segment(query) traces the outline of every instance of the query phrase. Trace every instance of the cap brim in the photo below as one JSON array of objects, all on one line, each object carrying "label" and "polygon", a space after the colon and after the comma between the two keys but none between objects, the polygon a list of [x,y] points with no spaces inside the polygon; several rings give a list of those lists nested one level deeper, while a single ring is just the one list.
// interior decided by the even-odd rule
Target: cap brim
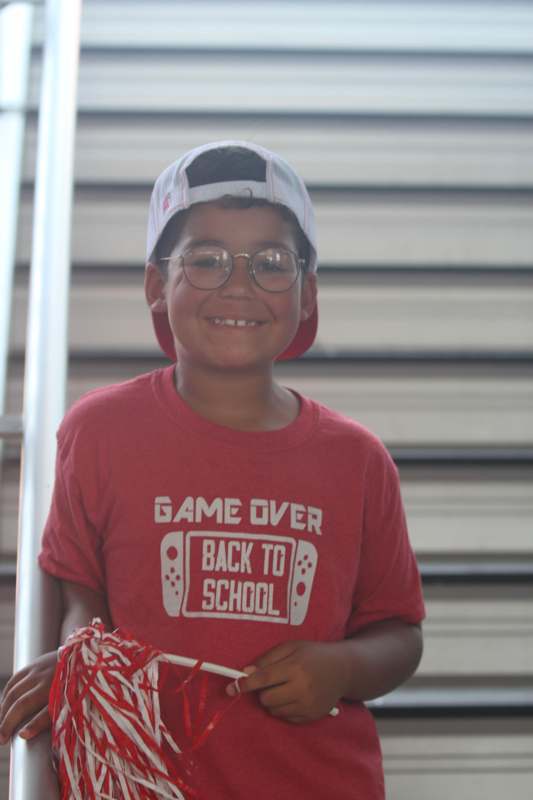
[{"label": "cap brim", "polygon": [[172,361],[177,361],[173,338],[166,313],[157,312],[159,313],[152,312],[152,318],[154,330],[158,341],[161,348],[167,357]]},{"label": "cap brim", "polygon": [[[300,323],[296,334],[292,341],[289,345],[281,354],[277,356],[276,361],[295,359],[307,351],[313,344],[316,336],[318,324],[318,312],[316,304],[310,317]],[[173,338],[166,313],[158,313],[152,313],[153,324],[157,339],[161,348],[165,354],[174,363],[177,359]]]},{"label": "cap brim", "polygon": [[277,356],[276,361],[295,359],[307,351],[313,344],[316,336],[318,324],[318,311],[315,303],[315,307],[309,318],[300,322],[297,332],[291,343],[281,354]]}]

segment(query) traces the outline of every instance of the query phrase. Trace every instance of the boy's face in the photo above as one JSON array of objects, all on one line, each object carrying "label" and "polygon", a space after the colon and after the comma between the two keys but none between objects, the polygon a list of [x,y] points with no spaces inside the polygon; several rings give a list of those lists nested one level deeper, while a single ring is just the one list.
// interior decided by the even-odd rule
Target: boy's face
[{"label": "boy's face", "polygon": [[[303,274],[289,290],[277,293],[268,292],[258,287],[248,273],[246,258],[236,258],[231,276],[219,289],[203,290],[192,287],[179,267],[170,264],[167,281],[153,264],[148,266],[145,281],[146,296],[152,311],[167,313],[174,338],[178,362],[194,366],[241,369],[268,368],[293,339],[300,322],[311,314],[316,301],[316,276],[311,274]],[[284,219],[278,210],[271,206],[254,206],[245,209],[224,208],[214,203],[204,203],[191,207],[171,255],[178,255],[197,244],[216,244],[231,253],[247,253],[251,255],[265,247],[279,246],[297,252],[296,233],[292,223]],[[254,325],[221,324],[220,320],[253,321]]]}]

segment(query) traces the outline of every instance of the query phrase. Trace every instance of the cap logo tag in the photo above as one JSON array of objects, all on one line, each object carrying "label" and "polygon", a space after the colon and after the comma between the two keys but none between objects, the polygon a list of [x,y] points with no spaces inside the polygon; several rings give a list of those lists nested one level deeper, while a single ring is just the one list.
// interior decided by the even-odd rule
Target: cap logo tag
[{"label": "cap logo tag", "polygon": [[164,198],[162,208],[163,206],[163,211],[166,212],[170,206],[171,201],[171,197],[170,193],[167,193]]}]

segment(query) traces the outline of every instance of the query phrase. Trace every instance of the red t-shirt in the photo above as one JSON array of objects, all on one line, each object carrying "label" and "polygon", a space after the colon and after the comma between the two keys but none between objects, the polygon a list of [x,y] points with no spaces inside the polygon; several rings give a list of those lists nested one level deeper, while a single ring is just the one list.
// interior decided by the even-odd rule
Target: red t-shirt
[{"label": "red t-shirt", "polygon": [[[125,627],[135,636],[167,651],[240,669],[287,639],[333,641],[346,638],[370,623],[393,617],[415,624],[425,617],[419,574],[408,538],[396,467],[380,440],[359,424],[302,396],[298,418],[284,429],[266,432],[241,432],[211,423],[191,410],[176,392],[171,365],[124,383],[89,392],[70,409],[59,428],[56,481],[39,561],[45,571],[105,594],[114,625]],[[340,702],[340,715],[297,726],[269,717],[252,695],[245,695],[229,711],[196,755],[196,778],[205,800],[332,800],[382,800],[384,795],[381,753],[373,718],[363,703]],[[222,703],[226,681],[216,677],[211,688]],[[167,709],[169,727],[183,724],[177,709]]]}]

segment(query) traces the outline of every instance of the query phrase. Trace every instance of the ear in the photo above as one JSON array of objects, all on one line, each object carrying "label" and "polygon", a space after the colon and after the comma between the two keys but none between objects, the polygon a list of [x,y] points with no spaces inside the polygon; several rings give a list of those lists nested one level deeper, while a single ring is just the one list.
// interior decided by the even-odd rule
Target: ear
[{"label": "ear", "polygon": [[166,298],[166,282],[163,275],[155,264],[148,262],[146,266],[144,284],[145,294],[147,302],[152,312],[161,313],[166,313],[167,309]]},{"label": "ear", "polygon": [[317,277],[315,273],[305,273],[303,276],[301,292],[301,301],[300,320],[306,320],[311,316],[315,308],[317,300]]}]

